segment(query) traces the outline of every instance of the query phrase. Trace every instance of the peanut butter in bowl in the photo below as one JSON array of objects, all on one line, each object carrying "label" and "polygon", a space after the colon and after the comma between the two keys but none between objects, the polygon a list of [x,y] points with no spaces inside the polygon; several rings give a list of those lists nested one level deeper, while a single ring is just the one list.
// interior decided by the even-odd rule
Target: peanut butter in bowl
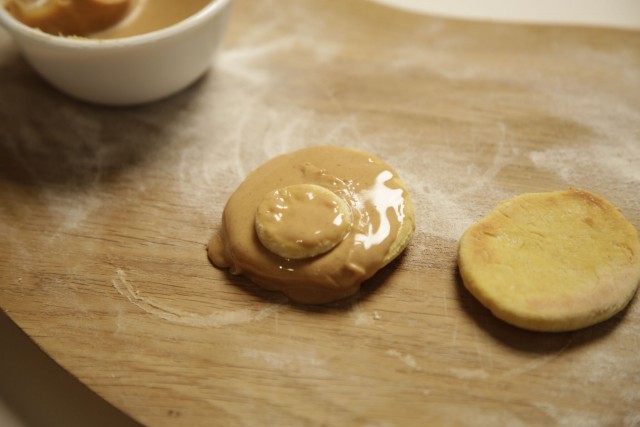
[{"label": "peanut butter in bowl", "polygon": [[17,20],[30,27],[38,29],[49,34],[63,36],[74,36],[101,39],[129,37],[159,30],[178,23],[202,10],[211,0],[52,0],[9,0],[4,6]]},{"label": "peanut butter in bowl", "polygon": [[135,105],[155,101],[173,94],[190,85],[210,68],[226,31],[232,0],[0,0],[0,23],[11,35],[24,57],[40,75],[55,87],[74,97],[94,103],[108,105]]}]

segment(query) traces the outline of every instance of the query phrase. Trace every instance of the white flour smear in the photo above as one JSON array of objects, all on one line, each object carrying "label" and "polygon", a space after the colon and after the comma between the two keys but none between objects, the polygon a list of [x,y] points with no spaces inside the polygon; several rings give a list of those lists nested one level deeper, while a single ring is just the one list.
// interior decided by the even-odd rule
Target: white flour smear
[{"label": "white flour smear", "polygon": [[132,303],[149,314],[170,322],[195,327],[221,327],[246,323],[261,320],[280,310],[281,306],[274,304],[263,305],[259,310],[253,310],[243,309],[222,311],[204,315],[189,312],[157,302],[152,299],[141,294],[137,288],[127,279],[126,274],[123,269],[117,268],[116,273],[117,277],[112,280],[112,285],[121,295],[125,297]]},{"label": "white flour smear", "polygon": [[405,354],[397,350],[393,349],[386,350],[386,354],[399,360],[405,365],[411,369],[415,371],[422,371],[422,368],[417,362],[413,356],[409,354]]}]

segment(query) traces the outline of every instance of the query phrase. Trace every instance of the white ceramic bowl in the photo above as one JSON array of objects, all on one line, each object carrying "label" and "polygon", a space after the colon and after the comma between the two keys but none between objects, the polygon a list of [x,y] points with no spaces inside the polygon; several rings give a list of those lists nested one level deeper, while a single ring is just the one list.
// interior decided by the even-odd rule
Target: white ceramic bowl
[{"label": "white ceramic bowl", "polygon": [[109,105],[130,105],[150,102],[170,95],[184,88],[201,76],[209,67],[224,35],[232,0],[214,0],[199,12],[176,24],[150,33],[118,39],[87,39],[53,36],[27,26],[16,20],[4,7],[0,7],[0,23],[10,32],[22,53],[35,70],[54,86],[72,96],[91,102]]}]

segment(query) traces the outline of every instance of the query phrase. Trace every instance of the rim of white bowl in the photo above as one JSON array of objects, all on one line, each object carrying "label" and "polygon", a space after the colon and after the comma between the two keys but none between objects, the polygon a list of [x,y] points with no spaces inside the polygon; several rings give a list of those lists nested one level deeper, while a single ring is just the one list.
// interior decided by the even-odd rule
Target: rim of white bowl
[{"label": "rim of white bowl", "polygon": [[13,17],[5,8],[7,0],[0,0],[0,24],[3,24],[8,31],[18,33],[23,36],[31,39],[64,47],[84,49],[88,47],[95,48],[116,48],[124,46],[133,46],[162,40],[197,26],[211,16],[218,13],[233,0],[213,0],[197,12],[183,20],[170,26],[142,34],[119,38],[109,39],[97,39],[55,36],[24,24]]}]

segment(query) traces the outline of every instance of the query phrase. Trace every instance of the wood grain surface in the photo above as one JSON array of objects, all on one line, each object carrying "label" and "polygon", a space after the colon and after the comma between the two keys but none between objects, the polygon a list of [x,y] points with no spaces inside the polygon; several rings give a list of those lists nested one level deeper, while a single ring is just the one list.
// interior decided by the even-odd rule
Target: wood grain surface
[{"label": "wood grain surface", "polygon": [[[640,306],[636,298],[624,312],[605,323],[567,334],[528,333],[497,320],[462,288],[455,261],[458,238],[466,228],[502,200],[524,192],[580,187],[599,193],[618,206],[634,227],[640,228],[640,32],[466,22],[409,14],[359,0],[238,1],[223,51],[211,71],[186,91],[159,103],[132,108],[106,108],[77,102],[51,89],[24,63],[6,32],[0,32],[0,296],[1,308],[64,368],[125,413],[148,426],[246,426],[603,425],[640,426]],[[354,299],[326,306],[301,306],[212,267],[206,258],[205,243],[218,224],[226,200],[248,172],[275,155],[317,143],[347,146],[373,152],[394,166],[412,193],[417,209],[417,232],[405,254],[374,277]]]}]

